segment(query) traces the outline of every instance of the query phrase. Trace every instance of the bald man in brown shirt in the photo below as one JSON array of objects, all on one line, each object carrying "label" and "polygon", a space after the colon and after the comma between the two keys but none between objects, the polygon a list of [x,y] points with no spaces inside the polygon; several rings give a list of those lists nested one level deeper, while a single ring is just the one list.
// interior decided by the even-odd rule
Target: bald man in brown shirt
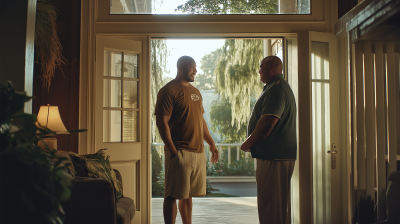
[{"label": "bald man in brown shirt", "polygon": [[218,151],[210,134],[203,116],[204,110],[202,104],[202,98],[199,90],[190,84],[194,79],[197,72],[195,60],[188,56],[184,56],[178,59],[177,66],[178,70],[176,78],[168,83],[160,89],[157,98],[155,113],[156,117],[156,123],[161,137],[165,145],[165,187],[163,211],[165,223],[170,224],[175,223],[177,212],[177,206],[176,199],[179,199],[179,209],[182,219],[183,224],[191,224],[192,214],[192,197],[198,197],[205,196],[206,192],[206,160],[204,150],[204,139],[210,146],[210,150],[212,154],[211,162],[216,163],[219,157]]}]

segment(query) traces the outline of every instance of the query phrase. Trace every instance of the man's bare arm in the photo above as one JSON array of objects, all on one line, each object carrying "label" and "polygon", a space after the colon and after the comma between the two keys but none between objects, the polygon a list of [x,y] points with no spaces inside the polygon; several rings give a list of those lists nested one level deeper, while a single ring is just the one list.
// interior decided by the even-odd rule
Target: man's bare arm
[{"label": "man's bare arm", "polygon": [[212,154],[211,161],[212,163],[216,163],[218,161],[219,157],[219,152],[215,145],[214,140],[212,138],[210,133],[209,132],[208,127],[203,117],[203,137],[206,142],[210,145],[210,150]]},{"label": "man's bare arm", "polygon": [[159,133],[166,147],[170,151],[171,155],[175,155],[170,158],[172,158],[178,153],[176,148],[172,141],[171,134],[168,123],[170,116],[164,115],[156,115],[156,124],[159,131]]},{"label": "man's bare arm", "polygon": [[256,143],[262,140],[268,136],[269,135],[279,119],[278,117],[271,115],[263,115],[259,120],[256,125],[255,129],[252,133],[244,142],[241,146],[241,150],[246,151],[250,151],[250,147],[254,145]]}]

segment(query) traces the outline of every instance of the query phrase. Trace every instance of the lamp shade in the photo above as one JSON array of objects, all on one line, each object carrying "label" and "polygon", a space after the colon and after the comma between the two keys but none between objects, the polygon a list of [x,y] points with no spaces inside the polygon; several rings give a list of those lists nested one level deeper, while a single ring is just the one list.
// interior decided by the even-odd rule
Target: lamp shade
[{"label": "lamp shade", "polygon": [[38,123],[42,126],[46,127],[52,131],[56,132],[56,134],[69,134],[62,121],[59,113],[58,106],[52,106],[49,105],[45,106],[41,106],[37,117]]}]

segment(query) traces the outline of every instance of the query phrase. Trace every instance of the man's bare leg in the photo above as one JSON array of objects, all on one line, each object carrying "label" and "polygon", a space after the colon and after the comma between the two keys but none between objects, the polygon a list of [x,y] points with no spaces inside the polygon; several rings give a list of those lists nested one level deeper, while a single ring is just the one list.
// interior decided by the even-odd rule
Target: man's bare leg
[{"label": "man's bare leg", "polygon": [[163,212],[165,224],[175,224],[177,213],[177,208],[176,199],[172,197],[168,196],[170,197],[164,198],[163,208]]},{"label": "man's bare leg", "polygon": [[189,199],[180,199],[179,202],[179,206],[178,204],[179,209],[182,219],[182,223],[185,224],[191,224],[192,218],[192,197],[187,198]]}]

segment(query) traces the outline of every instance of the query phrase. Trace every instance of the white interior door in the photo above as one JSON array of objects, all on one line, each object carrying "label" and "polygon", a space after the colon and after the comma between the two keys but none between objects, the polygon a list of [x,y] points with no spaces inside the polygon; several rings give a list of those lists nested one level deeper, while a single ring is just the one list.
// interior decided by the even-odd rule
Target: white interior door
[{"label": "white interior door", "polygon": [[95,125],[95,149],[108,148],[107,152],[110,156],[111,166],[115,169],[119,170],[122,176],[123,184],[123,195],[134,199],[136,209],[136,213],[132,223],[141,223],[149,217],[148,211],[149,199],[149,191],[150,187],[147,180],[149,175],[147,149],[149,148],[147,144],[148,130],[149,125],[145,122],[148,118],[148,104],[145,99],[148,97],[146,85],[148,81],[145,74],[147,73],[143,51],[145,43],[141,40],[131,40],[115,38],[103,36],[96,36],[96,74]]},{"label": "white interior door", "polygon": [[[310,148],[308,152],[311,160],[309,169],[300,169],[300,172],[311,172],[310,176],[312,181],[307,184],[313,190],[309,192],[311,197],[310,202],[312,205],[312,223],[318,224],[322,223],[327,224],[331,224],[342,223],[341,207],[341,184],[340,171],[341,167],[340,154],[346,152],[340,147],[339,130],[340,121],[339,116],[339,107],[338,64],[337,41],[331,33],[308,32],[301,32],[298,37],[299,45],[308,46],[308,52],[306,47],[299,49],[299,57],[307,57],[308,67],[308,75],[306,76],[299,74],[299,79],[307,79],[308,93],[305,98],[309,106],[308,110],[310,125],[307,132],[300,141],[308,138],[310,142]],[[300,115],[299,120],[303,119]],[[299,152],[302,153],[301,147]]]}]

